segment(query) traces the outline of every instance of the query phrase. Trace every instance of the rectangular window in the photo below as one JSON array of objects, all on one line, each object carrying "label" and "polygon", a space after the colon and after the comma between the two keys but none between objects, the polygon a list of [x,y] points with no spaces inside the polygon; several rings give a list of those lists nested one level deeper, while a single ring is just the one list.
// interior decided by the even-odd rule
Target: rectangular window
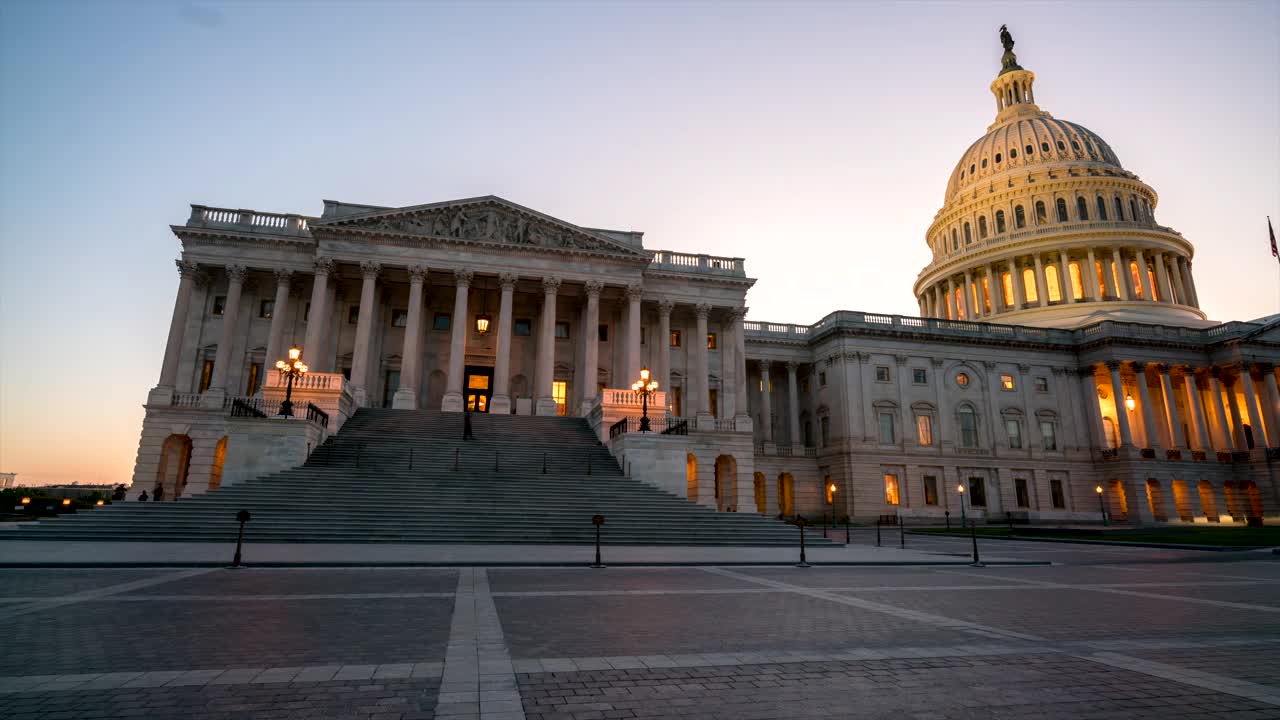
[{"label": "rectangular window", "polygon": [[199,392],[203,393],[207,391],[211,382],[211,376],[215,361],[211,359],[207,359],[203,362],[199,387]]},{"label": "rectangular window", "polygon": [[1002,374],[1000,377],[1001,386],[1003,390],[1010,391],[1015,390],[1015,378],[1010,374]]},{"label": "rectangular window", "polygon": [[1015,419],[1006,419],[1006,428],[1010,449],[1018,449],[1022,448],[1020,425],[1019,421]]},{"label": "rectangular window", "polygon": [[245,395],[251,396],[257,393],[260,385],[261,376],[263,365],[260,363],[251,363],[248,368],[249,372]]},{"label": "rectangular window", "polygon": [[467,379],[467,389],[472,390],[486,390],[490,389],[490,377],[484,374],[470,374]]},{"label": "rectangular window", "polygon": [[1035,377],[1035,390],[1038,392],[1048,392],[1048,381],[1046,377]]},{"label": "rectangular window", "polygon": [[348,323],[353,325],[358,324],[359,310],[359,305],[354,305],[349,307],[348,316]]},{"label": "rectangular window", "polygon": [[709,400],[709,407],[713,418],[718,418],[718,390],[713,388],[708,390]]},{"label": "rectangular window", "polygon": [[927,373],[926,369],[920,368],[914,368],[912,372],[913,374],[913,383],[915,384],[922,385],[927,384]]},{"label": "rectangular window", "polygon": [[938,505],[938,482],[936,476],[928,475],[924,475],[923,480],[924,499],[926,505]]},{"label": "rectangular window", "polygon": [[923,446],[930,446],[933,444],[932,431],[932,418],[928,415],[916,415],[916,421],[919,444]]},{"label": "rectangular window", "polygon": [[967,448],[973,448],[977,447],[978,441],[977,435],[976,416],[972,411],[966,408],[959,413],[959,417],[961,429],[961,446]]},{"label": "rectangular window", "polygon": [[531,320],[526,318],[524,319],[515,319],[513,323],[513,334],[516,336],[530,336],[532,327]]},{"label": "rectangular window", "polygon": [[970,504],[974,507],[986,507],[985,483],[984,479],[980,477],[970,477],[969,482]]},{"label": "rectangular window", "polygon": [[1056,443],[1055,426],[1053,422],[1048,420],[1042,420],[1039,425],[1041,434],[1044,442],[1044,450],[1056,450]]},{"label": "rectangular window", "polygon": [[671,389],[669,397],[672,413],[677,417],[683,417],[682,406],[682,388],[677,386],[672,388]]},{"label": "rectangular window", "polygon": [[563,381],[553,381],[553,398],[557,406],[557,415],[562,416],[566,416],[567,406],[566,400],[567,396],[567,382]]},{"label": "rectangular window", "polygon": [[830,446],[830,427],[829,416],[824,415],[820,419],[820,435],[823,448]]},{"label": "rectangular window", "polygon": [[438,312],[434,314],[433,323],[433,329],[439,331],[448,331],[451,327],[451,315],[448,313],[442,313]]},{"label": "rectangular window", "polygon": [[259,316],[260,318],[269,319],[273,317],[274,307],[274,300],[264,300],[260,302]]},{"label": "rectangular window", "polygon": [[885,473],[884,478],[886,503],[890,505],[899,505],[900,498],[899,493],[898,475],[891,473]]},{"label": "rectangular window", "polygon": [[886,366],[877,366],[875,369],[875,379],[879,382],[890,382],[890,369]]},{"label": "rectangular window", "polygon": [[400,381],[400,372],[397,370],[387,370],[384,374],[384,381],[382,401],[382,406],[389,409],[392,405],[394,396],[399,387]]},{"label": "rectangular window", "polygon": [[879,438],[881,444],[895,444],[894,423],[894,417],[892,413],[885,412],[879,414]]},{"label": "rectangular window", "polygon": [[605,324],[598,325],[598,342],[609,342],[609,326]]},{"label": "rectangular window", "polygon": [[560,321],[555,322],[554,330],[555,338],[560,339],[568,339],[570,336],[570,327],[568,322]]},{"label": "rectangular window", "polygon": [[827,379],[825,371],[823,371],[818,374],[819,387],[826,387],[827,383]]},{"label": "rectangular window", "polygon": [[1021,508],[1026,508],[1030,506],[1028,484],[1026,478],[1015,478],[1015,493],[1017,506]]},{"label": "rectangular window", "polygon": [[681,341],[682,339],[680,330],[674,330],[670,332],[669,345],[671,347],[681,347]]},{"label": "rectangular window", "polygon": [[399,328],[403,328],[407,327],[407,322],[408,314],[407,309],[392,309],[391,314],[391,326]]},{"label": "rectangular window", "polygon": [[213,303],[211,314],[214,316],[221,316],[225,313],[226,296],[215,296]]},{"label": "rectangular window", "polygon": [[717,337],[715,333],[707,333],[707,349],[712,350],[717,349]]},{"label": "rectangular window", "polygon": [[1054,479],[1050,481],[1052,504],[1055,509],[1065,509],[1065,499],[1062,480]]}]

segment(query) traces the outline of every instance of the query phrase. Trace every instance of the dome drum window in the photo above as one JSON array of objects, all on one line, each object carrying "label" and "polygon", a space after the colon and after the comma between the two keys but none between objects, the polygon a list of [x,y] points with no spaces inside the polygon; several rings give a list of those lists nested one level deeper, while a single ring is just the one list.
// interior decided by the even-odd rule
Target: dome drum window
[{"label": "dome drum window", "polygon": [[1004,210],[1000,210],[995,213],[996,233],[999,234],[1003,234],[1006,230],[1006,222]]},{"label": "dome drum window", "polygon": [[1086,201],[1083,197],[1077,197],[1077,219],[1081,221],[1086,221],[1089,219],[1088,214],[1088,205]]},{"label": "dome drum window", "polygon": [[1012,159],[1016,159],[1017,155],[1017,149],[1015,148],[1010,148],[1009,151],[1009,157],[1012,161]]},{"label": "dome drum window", "polygon": [[985,216],[980,216],[978,219],[979,239],[986,239],[988,235],[988,224]]},{"label": "dome drum window", "polygon": [[982,168],[986,168],[988,163],[987,159],[983,158],[981,162]]},{"label": "dome drum window", "polygon": [[1034,154],[1034,145],[1028,144],[1025,148],[1025,155],[1030,156]]},{"label": "dome drum window", "polygon": [[1050,153],[1050,146],[1048,142],[1041,142],[1041,149],[1043,153]]},{"label": "dome drum window", "polygon": [[1020,229],[1025,228],[1026,222],[1025,212],[1022,205],[1017,205],[1014,212],[1015,228]]},{"label": "dome drum window", "polygon": [[1057,142],[1057,147],[1059,151],[1065,151],[1065,145],[1063,141],[1059,140]]},{"label": "dome drum window", "polygon": [[994,162],[998,164],[1002,161],[1002,154],[998,152],[997,152],[994,157]]}]

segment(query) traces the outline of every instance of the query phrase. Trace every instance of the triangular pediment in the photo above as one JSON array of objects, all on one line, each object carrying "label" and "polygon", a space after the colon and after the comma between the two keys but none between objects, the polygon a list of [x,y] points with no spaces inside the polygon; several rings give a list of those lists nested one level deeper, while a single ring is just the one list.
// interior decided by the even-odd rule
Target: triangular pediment
[{"label": "triangular pediment", "polygon": [[337,233],[404,236],[448,242],[494,244],[534,249],[573,250],[648,259],[648,253],[597,233],[494,196],[475,198],[373,211],[312,221],[310,227],[313,234],[331,230]]}]

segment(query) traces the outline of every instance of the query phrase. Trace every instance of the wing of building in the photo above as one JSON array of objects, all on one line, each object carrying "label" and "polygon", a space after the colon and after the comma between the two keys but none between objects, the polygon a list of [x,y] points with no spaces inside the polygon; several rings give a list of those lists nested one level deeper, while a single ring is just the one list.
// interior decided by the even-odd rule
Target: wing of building
[{"label": "wing of building", "polygon": [[[177,298],[158,383],[149,395],[133,483],[171,497],[208,491],[305,455],[361,407],[585,417],[635,477],[720,510],[778,515],[836,513],[862,519],[891,515],[942,517],[945,513],[1094,522],[1102,509],[1137,522],[1225,522],[1280,514],[1275,464],[1280,446],[1280,328],[1275,319],[1213,324],[1198,307],[1190,241],[1155,220],[1157,197],[1095,132],[1049,115],[1035,104],[1034,74],[1018,66],[1010,38],[1000,73],[991,85],[999,113],[985,134],[964,151],[947,184],[944,202],[925,236],[934,256],[915,284],[921,317],[837,310],[811,325],[744,320],[751,280],[743,259],[647,249],[639,232],[583,227],[494,196],[392,208],[327,200],[319,217],[193,205],[186,223],[171,227],[182,243]],[[249,436],[237,456],[232,415],[273,414],[286,392],[318,422],[303,451],[288,454]],[[274,367],[296,345],[310,371],[291,385]],[[680,433],[639,434],[633,424],[649,401],[656,430],[679,428]],[[646,367],[658,392],[644,399],[630,389]]]}]

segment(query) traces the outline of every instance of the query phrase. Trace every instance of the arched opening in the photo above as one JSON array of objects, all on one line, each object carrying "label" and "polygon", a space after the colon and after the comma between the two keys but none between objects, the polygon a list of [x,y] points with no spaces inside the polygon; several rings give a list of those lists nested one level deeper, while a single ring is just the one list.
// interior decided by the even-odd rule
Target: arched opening
[{"label": "arched opening", "polygon": [[1165,511],[1164,492],[1158,480],[1153,479],[1149,479],[1146,484],[1147,499],[1152,516],[1159,521],[1168,521],[1169,519]]},{"label": "arched opening", "polygon": [[1175,508],[1179,519],[1185,522],[1192,522],[1194,518],[1189,491],[1188,484],[1182,480],[1173,480],[1171,484]]},{"label": "arched opening", "polygon": [[715,494],[717,502],[717,508],[722,511],[736,511],[736,460],[730,455],[720,455],[715,459],[714,472]]},{"label": "arched opening", "polygon": [[220,487],[225,461],[228,439],[225,435],[218,442],[215,448],[211,469],[208,489],[211,491]]},{"label": "arched opening", "polygon": [[759,514],[767,514],[767,508],[766,479],[764,473],[756,471],[753,476],[753,486],[756,509]]},{"label": "arched opening", "polygon": [[1109,495],[1111,500],[1109,508],[1109,513],[1116,519],[1120,521],[1127,520],[1128,509],[1127,504],[1127,498],[1124,486],[1122,482],[1118,480],[1112,480],[1107,483],[1110,487],[1110,491]]},{"label": "arched opening", "polygon": [[1024,292],[1027,302],[1032,303],[1038,302],[1038,291],[1035,274],[1033,268],[1024,268],[1022,272]]},{"label": "arched opening", "polygon": [[1077,219],[1081,221],[1086,221],[1089,219],[1088,214],[1088,206],[1086,200],[1082,197],[1077,197]]},{"label": "arched opening", "polygon": [[1116,196],[1114,200],[1115,219],[1119,221],[1125,220],[1124,219],[1123,203],[1120,197]]},{"label": "arched opening", "polygon": [[687,454],[686,463],[687,499],[691,502],[697,502],[698,498],[697,465],[696,457],[692,454]]},{"label": "arched opening", "polygon": [[794,500],[794,478],[789,472],[783,472],[778,475],[777,482],[777,491],[778,505],[780,514],[787,517],[792,517],[795,513]]},{"label": "arched opening", "polygon": [[963,226],[963,231],[965,243],[967,245],[971,243],[972,241],[971,227],[969,222],[965,222]]},{"label": "arched opening", "polygon": [[1035,208],[1036,221],[1038,225],[1045,224],[1047,221],[1047,212],[1046,207],[1043,201],[1036,201]]},{"label": "arched opening", "polygon": [[978,219],[978,229],[979,239],[986,239],[988,235],[988,224],[985,216],[980,216]]},{"label": "arched opening", "polygon": [[1263,515],[1263,504],[1258,486],[1255,481],[1250,480],[1241,483],[1241,487],[1242,493],[1246,502],[1246,517],[1251,518],[1261,518]]},{"label": "arched opening", "polygon": [[1026,224],[1026,218],[1024,209],[1022,205],[1016,205],[1014,212],[1015,228],[1020,229],[1025,228]]},{"label": "arched opening", "polygon": [[1114,449],[1119,448],[1119,441],[1117,429],[1115,421],[1109,417],[1104,417],[1103,422],[1106,439],[1109,448]]},{"label": "arched opening", "polygon": [[1045,265],[1046,287],[1046,292],[1049,302],[1059,302],[1063,300],[1059,271],[1058,265],[1054,264]]},{"label": "arched opening", "polygon": [[1079,263],[1071,261],[1068,265],[1071,287],[1072,299],[1081,300],[1084,298],[1084,293],[1083,282]]},{"label": "arched opening", "polygon": [[1067,205],[1064,198],[1057,198],[1055,206],[1056,208],[1057,222],[1067,222],[1068,219]]},{"label": "arched opening", "polygon": [[184,491],[187,480],[192,447],[191,438],[184,434],[175,434],[167,437],[162,445],[161,456],[155,484],[151,492],[154,499],[158,493],[159,499],[172,500]]},{"label": "arched opening", "polygon": [[1099,195],[1096,199],[1097,218],[1104,221],[1107,220],[1106,205],[1104,198]]},{"label": "arched opening", "polygon": [[1239,521],[1245,518],[1245,506],[1243,494],[1235,481],[1224,481],[1223,486],[1224,494],[1227,507],[1227,514],[1231,516],[1233,520]]},{"label": "arched opening", "polygon": [[1006,218],[1003,210],[996,210],[995,217],[996,233],[999,234],[1006,232]]},{"label": "arched opening", "polygon": [[1220,508],[1218,508],[1212,485],[1208,480],[1200,480],[1198,484],[1198,491],[1202,509],[1206,518],[1210,522],[1220,522]]}]

